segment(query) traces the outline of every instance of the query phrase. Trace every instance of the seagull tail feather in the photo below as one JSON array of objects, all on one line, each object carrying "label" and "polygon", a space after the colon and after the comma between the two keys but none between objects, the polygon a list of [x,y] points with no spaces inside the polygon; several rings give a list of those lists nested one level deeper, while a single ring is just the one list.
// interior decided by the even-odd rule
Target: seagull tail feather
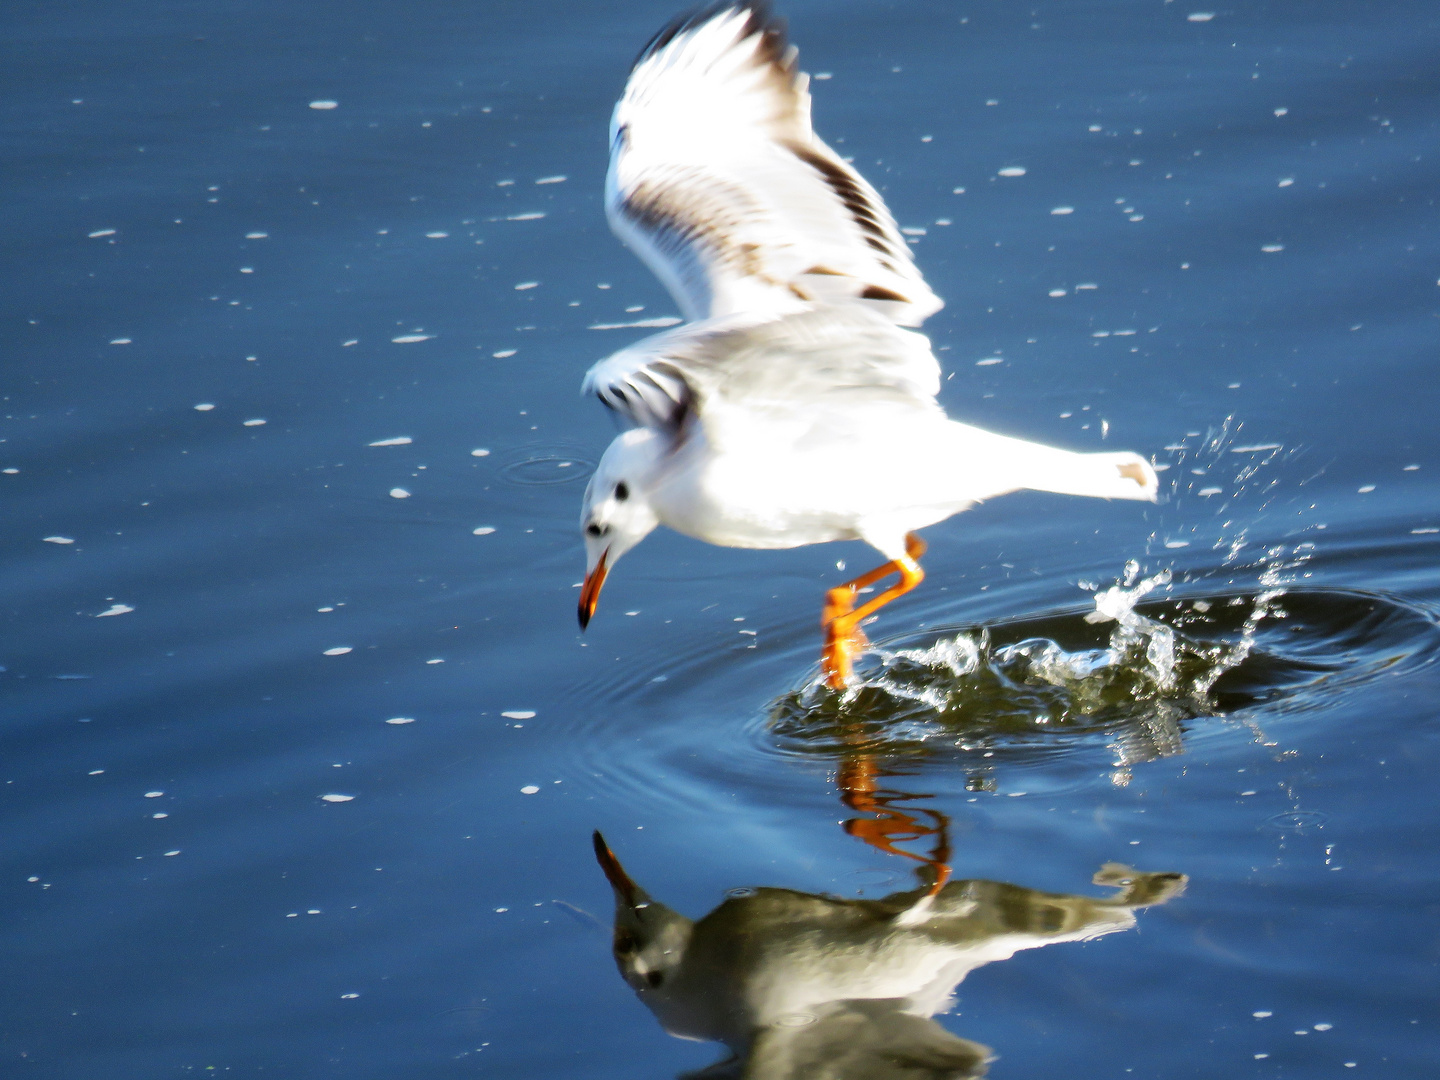
[{"label": "seagull tail feather", "polygon": [[1058,493],[1112,499],[1122,499],[1155,502],[1158,494],[1158,479],[1155,469],[1146,459],[1133,452],[1075,453],[1056,451],[1041,470],[1027,481],[1024,486],[1036,490]]}]

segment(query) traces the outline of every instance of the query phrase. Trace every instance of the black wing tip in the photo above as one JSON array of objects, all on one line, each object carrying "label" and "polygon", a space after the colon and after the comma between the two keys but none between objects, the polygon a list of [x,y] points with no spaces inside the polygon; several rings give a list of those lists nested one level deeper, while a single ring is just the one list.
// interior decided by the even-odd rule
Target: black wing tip
[{"label": "black wing tip", "polygon": [[720,0],[690,11],[677,17],[655,34],[639,53],[632,68],[666,47],[678,36],[701,26],[729,11],[745,12],[747,18],[745,38],[760,32],[763,36],[764,54],[767,60],[779,66],[786,66],[787,37],[785,20],[775,15],[769,0]]}]

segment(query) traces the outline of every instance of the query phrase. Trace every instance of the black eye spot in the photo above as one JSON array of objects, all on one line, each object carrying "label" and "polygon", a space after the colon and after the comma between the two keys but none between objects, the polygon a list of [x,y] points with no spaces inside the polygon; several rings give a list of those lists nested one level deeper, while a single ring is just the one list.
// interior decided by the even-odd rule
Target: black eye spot
[{"label": "black eye spot", "polygon": [[617,484],[614,492],[615,498],[619,501],[624,501],[628,499],[630,492],[627,484],[622,481]]},{"label": "black eye spot", "polygon": [[599,537],[603,531],[599,525],[591,522],[586,528],[587,534],[593,537]]},{"label": "black eye spot", "polygon": [[645,977],[651,988],[658,988],[662,982],[664,977],[663,973],[659,971],[651,971],[646,973]]}]

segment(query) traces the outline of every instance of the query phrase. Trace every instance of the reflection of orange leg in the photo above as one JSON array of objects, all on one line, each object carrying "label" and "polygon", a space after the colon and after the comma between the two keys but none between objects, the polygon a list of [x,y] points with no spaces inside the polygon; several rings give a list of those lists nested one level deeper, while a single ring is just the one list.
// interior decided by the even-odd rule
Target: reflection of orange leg
[{"label": "reflection of orange leg", "polygon": [[[873,819],[852,819],[844,823],[845,831],[884,852],[909,858],[934,867],[935,878],[927,893],[932,896],[938,894],[951,877],[948,819],[941,811],[920,809],[935,824],[923,825],[912,815],[894,808],[890,804],[897,801],[925,797],[896,792],[881,791],[876,784],[877,771],[872,758],[862,755],[843,761],[837,774],[837,785],[841,788],[843,804],[858,812],[878,815]],[[935,836],[935,842],[929,858],[896,848],[895,844],[921,839],[925,836]]]},{"label": "reflection of orange leg", "polygon": [[[864,649],[868,642],[859,628],[861,622],[884,605],[915,588],[923,580],[924,574],[917,561],[926,551],[926,543],[912,533],[906,536],[907,554],[904,559],[889,562],[827,592],[821,622],[827,632],[821,658],[827,684],[834,689],[845,689],[851,676],[853,656]],[[893,573],[900,574],[900,581],[856,610],[853,606],[859,590]]]}]

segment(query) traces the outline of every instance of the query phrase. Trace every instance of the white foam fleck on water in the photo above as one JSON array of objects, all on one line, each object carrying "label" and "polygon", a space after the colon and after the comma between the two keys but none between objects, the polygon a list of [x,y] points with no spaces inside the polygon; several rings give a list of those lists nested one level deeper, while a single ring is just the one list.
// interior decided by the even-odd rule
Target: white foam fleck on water
[{"label": "white foam fleck on water", "polygon": [[328,793],[320,796],[320,799],[328,803],[341,803],[353,801],[355,796],[346,794],[334,793]]},{"label": "white foam fleck on water", "polygon": [[1074,213],[1074,207],[1065,205],[1055,207],[1050,210],[1050,214],[1056,216],[1066,216]]},{"label": "white foam fleck on water", "polygon": [[1049,289],[1048,296],[1052,298],[1059,298],[1067,295],[1067,290],[1062,288]]},{"label": "white foam fleck on water", "polygon": [[1361,485],[1357,490],[1358,493],[1369,493],[1376,490],[1376,485],[1373,484]]},{"label": "white foam fleck on water", "polygon": [[407,725],[415,722],[415,719],[410,717],[394,717],[386,720],[385,723],[391,725]]},{"label": "white foam fleck on water", "polygon": [[73,538],[57,535],[53,535],[43,538],[43,542],[64,545],[72,544],[75,542]]},{"label": "white foam fleck on water", "polygon": [[144,793],[144,798],[155,798],[162,797],[165,793],[161,789]]},{"label": "white foam fleck on water", "polygon": [[1187,15],[1187,21],[1198,23],[1207,22],[1213,20],[1215,16],[1215,12],[1194,12]]},{"label": "white foam fleck on water", "polygon": [[533,718],[537,715],[535,711],[531,710],[508,710],[501,713],[502,717],[515,720],[525,720]]},{"label": "white foam fleck on water", "polygon": [[115,345],[127,345],[133,343],[132,339],[127,337],[121,337],[119,338],[111,339],[108,344]]},{"label": "white foam fleck on water", "polygon": [[373,441],[367,444],[370,447],[382,447],[408,445],[413,443],[412,437],[404,436],[400,436]]},{"label": "white foam fleck on water", "polygon": [[471,451],[471,456],[480,457],[484,457],[489,456],[490,452],[489,448],[476,448]]},{"label": "white foam fleck on water", "polygon": [[1262,245],[1260,250],[1265,253],[1277,253],[1284,250],[1284,245],[1277,243]]},{"label": "white foam fleck on water", "polygon": [[193,410],[205,412],[214,410],[216,408],[215,404],[207,402],[202,402],[193,406]]},{"label": "white foam fleck on water", "polygon": [[268,422],[262,418],[253,418],[242,421],[242,426],[251,427],[263,426]]},{"label": "white foam fleck on water", "polygon": [[103,617],[116,616],[133,612],[136,608],[122,603],[114,603],[110,608],[97,614],[96,618]]},{"label": "white foam fleck on water", "polygon": [[1333,1024],[1326,1022],[1318,1023],[1313,1025],[1313,1030],[1321,1032],[1328,1031],[1333,1028]]},{"label": "white foam fleck on water", "polygon": [[492,353],[492,357],[498,359],[504,359],[516,355],[518,350],[514,349],[508,349],[497,351]]},{"label": "white foam fleck on water", "polygon": [[1196,494],[1203,497],[1208,497],[1222,493],[1223,489],[1219,487],[1208,487],[1200,489]]},{"label": "white foam fleck on water", "polygon": [[323,651],[323,655],[328,656],[335,656],[344,655],[353,651],[353,647],[347,646],[333,647]]},{"label": "white foam fleck on water", "polygon": [[328,99],[320,99],[309,102],[309,108],[321,111],[326,111],[335,109],[339,106],[337,101]]},{"label": "white foam fleck on water", "polygon": [[1280,106],[1273,109],[1273,112],[1276,117],[1282,117],[1288,114],[1289,111],[1287,107]]},{"label": "white foam fleck on water", "polygon": [[405,499],[411,497],[411,493],[406,489],[399,487],[391,488],[389,492],[390,497],[397,499]]},{"label": "white foam fleck on water", "polygon": [[568,176],[562,175],[554,175],[538,178],[533,182],[537,185],[545,185],[565,182]]},{"label": "white foam fleck on water", "polygon": [[608,330],[630,328],[660,328],[678,325],[684,320],[677,317],[657,317],[626,322],[594,324],[587,328],[593,330]]},{"label": "white foam fleck on water", "polygon": [[1017,177],[1024,176],[1027,170],[1021,166],[1008,166],[998,170],[998,175],[1005,177]]},{"label": "white foam fleck on water", "polygon": [[540,789],[537,785],[527,785],[520,789],[521,793],[529,795],[538,793]]},{"label": "white foam fleck on water", "polygon": [[1279,179],[1277,186],[1282,188],[1294,185],[1294,178],[1287,177]]},{"label": "white foam fleck on water", "polygon": [[113,228],[105,228],[93,231],[87,234],[89,238],[98,238],[116,235],[117,230]]},{"label": "white foam fleck on water", "polygon": [[472,534],[478,536],[483,536],[492,534],[496,532],[496,528],[492,526],[480,526],[472,530]]},{"label": "white foam fleck on water", "polygon": [[525,282],[518,283],[513,287],[515,291],[524,291],[536,288],[541,284],[537,281],[527,281]]},{"label": "white foam fleck on water", "polygon": [[424,334],[409,334],[397,336],[391,339],[392,343],[404,344],[421,342],[433,339],[434,335]]},{"label": "white foam fleck on water", "polygon": [[976,361],[974,366],[992,366],[1000,364],[1004,362],[1003,357],[988,357]]},{"label": "white foam fleck on water", "polygon": [[528,212],[519,214],[507,216],[506,221],[525,221],[536,220],[546,217],[545,212]]},{"label": "white foam fleck on water", "polygon": [[252,240],[257,239],[263,239],[268,238],[269,234],[267,232],[259,231],[246,233],[244,238]]}]

